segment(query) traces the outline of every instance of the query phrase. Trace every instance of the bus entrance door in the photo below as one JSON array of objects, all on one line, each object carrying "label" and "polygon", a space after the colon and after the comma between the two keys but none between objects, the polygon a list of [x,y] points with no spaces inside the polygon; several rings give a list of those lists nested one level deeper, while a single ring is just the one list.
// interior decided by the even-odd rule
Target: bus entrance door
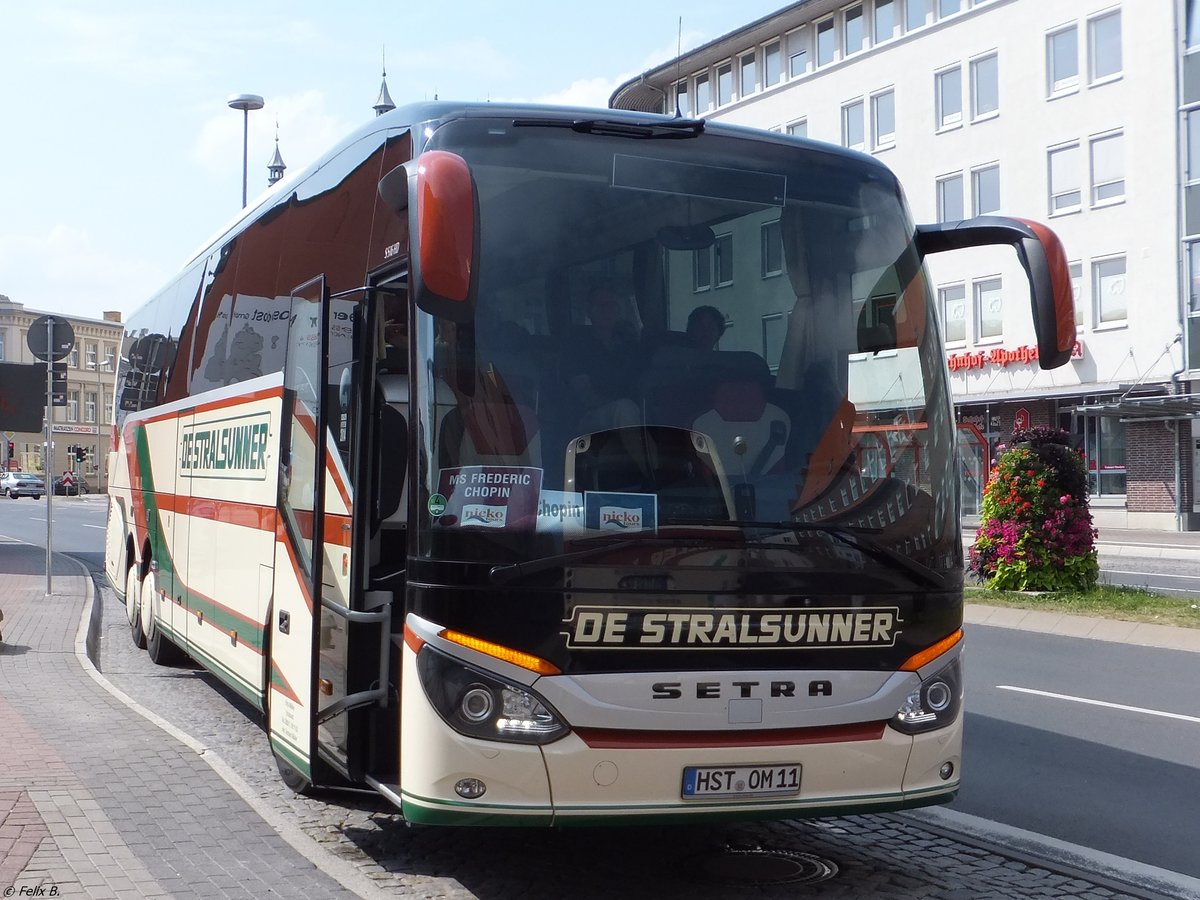
[{"label": "bus entrance door", "polygon": [[376,675],[362,675],[359,660],[366,631],[374,634],[377,647],[380,628],[386,632],[387,609],[368,611],[351,608],[353,485],[352,446],[357,425],[354,419],[356,346],[362,299],[330,298],[323,276],[296,287],[291,296],[291,321],[284,372],[279,501],[282,522],[277,543],[271,649],[270,737],[286,781],[321,785],[339,777],[361,780],[352,752],[349,711],[387,696]]}]

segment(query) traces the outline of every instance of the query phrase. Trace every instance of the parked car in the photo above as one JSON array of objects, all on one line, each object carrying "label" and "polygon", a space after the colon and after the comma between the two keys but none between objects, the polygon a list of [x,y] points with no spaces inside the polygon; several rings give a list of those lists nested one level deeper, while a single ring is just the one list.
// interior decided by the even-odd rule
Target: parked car
[{"label": "parked car", "polygon": [[89,488],[83,476],[77,473],[65,473],[55,479],[53,487],[55,495],[75,496],[89,493]]},{"label": "parked car", "polygon": [[0,480],[0,491],[12,499],[17,499],[23,496],[27,496],[39,499],[45,494],[46,490],[43,479],[36,474],[10,471],[4,473]]}]

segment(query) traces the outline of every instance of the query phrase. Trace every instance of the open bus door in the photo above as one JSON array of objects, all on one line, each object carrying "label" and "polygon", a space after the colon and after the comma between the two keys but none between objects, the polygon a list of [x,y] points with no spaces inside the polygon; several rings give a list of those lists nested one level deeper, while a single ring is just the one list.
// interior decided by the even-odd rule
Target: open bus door
[{"label": "open bus door", "polygon": [[363,329],[358,327],[366,301],[361,291],[350,297],[330,297],[323,276],[297,287],[291,295],[291,318],[284,370],[279,495],[280,523],[276,546],[275,587],[271,622],[269,712],[270,738],[285,781],[296,790],[342,778],[361,781],[361,761],[355,759],[353,710],[386,698],[386,651],[388,608],[362,609],[367,593],[352,590],[354,505],[352,448],[359,439],[356,407]]}]

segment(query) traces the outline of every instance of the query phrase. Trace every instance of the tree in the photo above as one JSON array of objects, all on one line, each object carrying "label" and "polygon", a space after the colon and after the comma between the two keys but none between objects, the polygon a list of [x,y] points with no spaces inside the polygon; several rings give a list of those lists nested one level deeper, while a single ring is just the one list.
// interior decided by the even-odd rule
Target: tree
[{"label": "tree", "polygon": [[1069,435],[1061,429],[1038,427],[1014,432],[1009,448],[1002,452],[985,488],[980,525],[970,553],[969,570],[985,581],[989,587],[1002,590],[1088,590],[1098,582],[1099,568],[1094,544],[1096,533],[1088,505],[1088,478],[1082,456],[1071,448]]}]

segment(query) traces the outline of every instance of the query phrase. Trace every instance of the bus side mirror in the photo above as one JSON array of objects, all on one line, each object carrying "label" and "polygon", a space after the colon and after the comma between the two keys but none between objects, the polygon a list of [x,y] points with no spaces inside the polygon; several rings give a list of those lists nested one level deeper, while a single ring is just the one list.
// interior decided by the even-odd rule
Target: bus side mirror
[{"label": "bus side mirror", "polygon": [[446,151],[430,150],[386,175],[379,184],[380,197],[396,212],[407,212],[411,239],[415,245],[409,259],[409,284],[417,307],[435,316],[458,322],[470,322],[474,317],[473,301],[478,275],[478,222],[476,189],[469,167],[462,157]]},{"label": "bus side mirror", "polygon": [[1043,369],[1057,368],[1069,361],[1075,342],[1075,316],[1072,286],[1064,249],[1056,234],[1046,226],[1026,219],[984,216],[962,221],[918,226],[916,234],[917,248],[922,257],[931,253],[977,246],[1004,244],[1013,246],[1029,280],[1032,312],[1038,347],[1039,366]]}]

